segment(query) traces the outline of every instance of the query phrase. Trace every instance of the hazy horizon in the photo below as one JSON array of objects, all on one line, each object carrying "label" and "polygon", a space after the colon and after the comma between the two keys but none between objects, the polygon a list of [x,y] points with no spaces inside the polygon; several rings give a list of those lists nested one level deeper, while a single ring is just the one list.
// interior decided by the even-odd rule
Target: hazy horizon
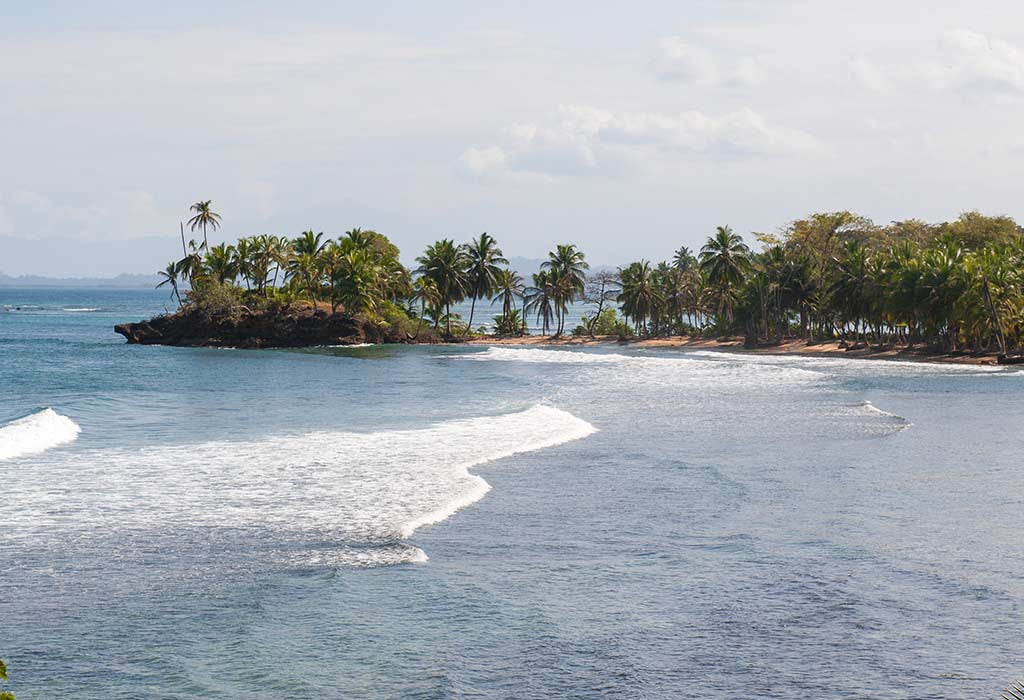
[{"label": "hazy horizon", "polygon": [[[1024,87],[1024,7],[1006,2],[929,4],[925,14],[910,6],[867,1],[853,6],[791,1],[766,4],[735,2],[646,3],[642,10],[573,3],[492,8],[459,1],[432,8],[385,2],[370,7],[322,2],[178,4],[173,8],[98,2],[85,7],[48,2],[6,9],[0,35],[0,113],[8,143],[0,185],[0,270],[9,275],[96,276],[153,272],[177,252],[178,223],[197,199],[212,199],[225,224],[217,240],[264,232],[293,234],[309,227],[335,234],[357,225],[385,232],[410,260],[432,239],[492,233],[508,254],[537,259],[556,242],[574,241],[599,265],[668,257],[678,245],[698,246],[716,225],[729,224],[738,232],[771,231],[813,211],[852,209],[881,223],[912,216],[939,222],[971,209],[1023,218],[1015,187],[1024,140],[1014,121]],[[166,253],[139,241],[167,237]]]}]

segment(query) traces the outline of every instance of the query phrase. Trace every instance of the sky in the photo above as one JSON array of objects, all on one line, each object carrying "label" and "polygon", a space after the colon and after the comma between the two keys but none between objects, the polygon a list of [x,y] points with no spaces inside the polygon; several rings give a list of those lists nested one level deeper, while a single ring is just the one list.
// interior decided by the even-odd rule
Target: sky
[{"label": "sky", "polygon": [[154,271],[179,252],[178,227],[192,201],[211,199],[224,221],[217,239],[260,233],[294,234],[309,228],[335,236],[357,226],[387,233],[410,262],[426,244],[443,236],[463,240],[487,230],[511,256],[542,257],[557,242],[577,242],[597,265],[669,258],[678,245],[698,246],[720,224],[742,233],[773,231],[813,211],[851,209],[882,223],[911,216],[940,222],[972,209],[1024,219],[1019,191],[1024,171],[1024,3],[1005,1],[672,0],[644,2],[260,2],[47,2],[0,4],[0,273],[98,276]]}]

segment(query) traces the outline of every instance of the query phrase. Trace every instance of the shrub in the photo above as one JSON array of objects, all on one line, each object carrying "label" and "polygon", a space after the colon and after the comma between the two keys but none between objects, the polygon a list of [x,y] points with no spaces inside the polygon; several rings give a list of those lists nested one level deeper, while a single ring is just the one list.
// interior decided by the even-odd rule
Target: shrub
[{"label": "shrub", "polygon": [[577,337],[591,335],[598,335],[602,336],[615,335],[621,338],[632,337],[633,331],[629,324],[619,318],[614,308],[605,308],[596,318],[592,315],[583,315],[582,319],[583,323],[573,329],[572,334]]},{"label": "shrub", "polygon": [[507,315],[502,315],[493,317],[495,328],[495,335],[501,337],[516,337],[524,335],[525,331],[522,317],[518,309],[514,309]]},{"label": "shrub", "polygon": [[234,316],[240,313],[245,307],[242,300],[242,290],[235,285],[218,282],[214,280],[203,280],[200,285],[196,279],[197,285],[185,294],[189,304],[211,319],[220,319]]}]

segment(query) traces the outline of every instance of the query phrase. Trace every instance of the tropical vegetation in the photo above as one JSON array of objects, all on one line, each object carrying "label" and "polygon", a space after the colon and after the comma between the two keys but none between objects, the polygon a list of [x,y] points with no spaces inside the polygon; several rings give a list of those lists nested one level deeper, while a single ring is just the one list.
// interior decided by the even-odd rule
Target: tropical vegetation
[{"label": "tropical vegetation", "polygon": [[[383,233],[355,228],[335,237],[309,229],[293,237],[263,234],[211,246],[207,235],[221,226],[221,217],[206,199],[192,205],[188,228],[203,232],[202,240],[186,241],[182,225],[181,256],[159,272],[160,282],[181,305],[261,307],[272,304],[304,304],[318,312],[339,312],[414,329],[410,334],[457,340],[470,334],[480,303],[501,307],[490,327],[497,336],[523,335],[534,322],[542,334],[564,335],[571,308],[582,313],[582,322],[570,330],[576,335],[657,336],[679,335],[742,336],[749,342],[774,342],[796,337],[811,341],[838,339],[852,345],[920,345],[948,351],[1003,351],[1024,346],[1024,233],[1010,217],[967,212],[952,222],[929,224],[915,218],[879,226],[866,217],[845,211],[813,214],[788,224],[775,234],[754,234],[750,241],[726,226],[718,226],[697,251],[681,245],[666,261],[637,260],[618,268],[592,270],[578,245],[558,243],[527,281],[510,266],[495,238],[484,232],[463,245],[448,237],[428,245],[411,270],[402,264],[399,250]],[[455,308],[468,303],[469,318],[464,322]]]}]

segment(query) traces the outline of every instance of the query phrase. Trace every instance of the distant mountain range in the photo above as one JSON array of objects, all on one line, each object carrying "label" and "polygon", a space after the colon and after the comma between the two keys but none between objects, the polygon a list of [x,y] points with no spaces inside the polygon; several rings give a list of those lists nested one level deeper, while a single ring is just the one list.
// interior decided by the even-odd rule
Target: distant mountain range
[{"label": "distant mountain range", "polygon": [[59,278],[34,275],[24,275],[15,277],[0,273],[0,288],[24,287],[61,287],[84,288],[123,288],[127,289],[152,288],[160,281],[156,275],[134,274],[121,274],[114,277],[104,278],[76,277]]}]

